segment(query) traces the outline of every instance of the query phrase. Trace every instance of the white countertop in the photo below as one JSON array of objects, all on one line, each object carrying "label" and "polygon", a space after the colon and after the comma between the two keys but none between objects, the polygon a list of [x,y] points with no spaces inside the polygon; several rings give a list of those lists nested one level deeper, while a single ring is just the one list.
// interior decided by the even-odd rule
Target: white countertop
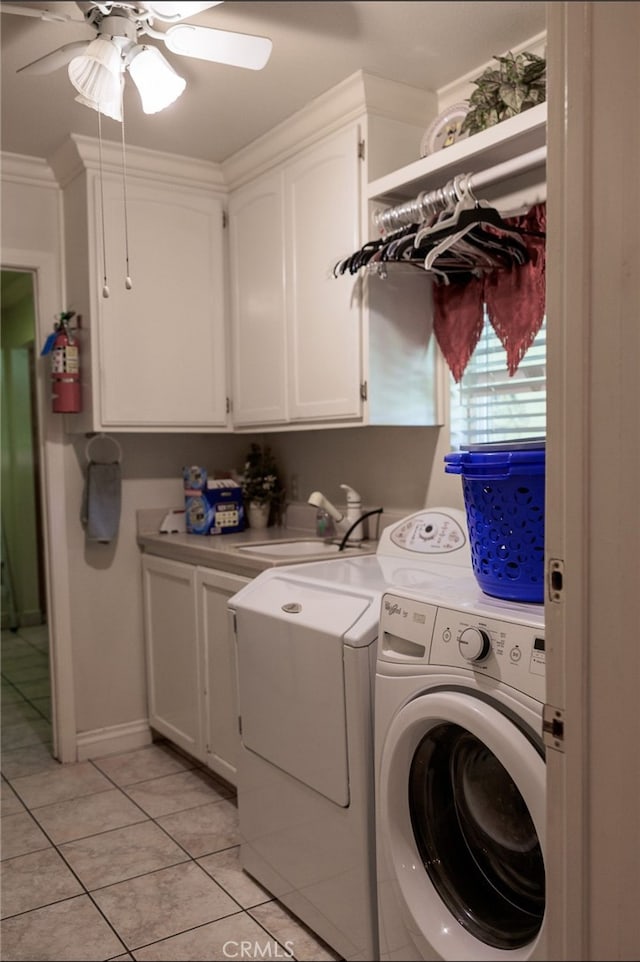
[{"label": "white countertop", "polygon": [[[316,536],[314,532],[302,527],[279,527],[273,526],[263,529],[248,529],[239,533],[219,535],[198,535],[181,533],[159,534],[160,525],[168,509],[140,509],[137,513],[137,542],[143,552],[187,563],[219,569],[251,577],[268,568],[296,563],[328,560],[319,548],[318,554],[305,555],[302,559],[289,556],[277,558],[254,555],[237,550],[243,545],[295,540],[314,540]],[[344,558],[375,553],[377,541],[369,540],[346,548],[337,557]],[[323,539],[318,538],[319,546]]]}]

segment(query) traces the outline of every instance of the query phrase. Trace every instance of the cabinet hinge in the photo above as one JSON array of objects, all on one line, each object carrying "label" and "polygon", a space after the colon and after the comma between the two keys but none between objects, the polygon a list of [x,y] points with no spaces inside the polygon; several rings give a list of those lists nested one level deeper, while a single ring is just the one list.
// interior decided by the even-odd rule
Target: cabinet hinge
[{"label": "cabinet hinge", "polygon": [[232,407],[232,405],[231,398],[227,396],[226,399],[226,412],[227,414],[231,413]]},{"label": "cabinet hinge", "polygon": [[223,209],[222,216],[222,226],[224,230],[228,225],[228,217],[227,212]]},{"label": "cabinet hinge", "polygon": [[366,401],[368,396],[368,385],[366,381],[363,381],[360,386],[360,396],[361,400]]},{"label": "cabinet hinge", "polygon": [[547,747],[556,749],[564,753],[564,711],[546,703],[543,708],[543,737],[544,743]]},{"label": "cabinet hinge", "polygon": [[365,140],[363,139],[358,142],[358,158],[364,161],[365,157]]}]

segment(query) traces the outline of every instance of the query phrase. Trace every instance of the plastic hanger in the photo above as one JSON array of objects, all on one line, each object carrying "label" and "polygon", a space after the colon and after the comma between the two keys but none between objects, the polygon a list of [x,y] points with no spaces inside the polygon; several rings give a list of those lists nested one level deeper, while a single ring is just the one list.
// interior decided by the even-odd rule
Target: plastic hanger
[{"label": "plastic hanger", "polygon": [[453,191],[449,193],[448,200],[453,202],[457,196],[457,201],[452,210],[450,205],[437,220],[420,229],[416,235],[415,246],[419,247],[425,238],[451,230],[457,230],[460,223],[460,218],[466,210],[475,210],[479,203],[468,186],[468,180],[471,175],[461,175],[455,179],[454,185],[455,195]]},{"label": "plastic hanger", "polygon": [[[459,199],[450,215],[440,219],[419,231],[415,240],[415,246],[419,247],[426,239],[431,242],[435,242],[435,246],[427,254],[424,264],[425,270],[431,270],[438,257],[445,251],[452,248],[475,229],[482,226],[487,226],[499,229],[502,235],[510,235],[514,240],[518,233],[507,224],[498,210],[487,203],[478,201],[468,184],[468,178],[457,180],[455,185],[459,195]],[[503,251],[508,251],[509,244],[501,243],[500,238],[484,232],[480,235],[475,235],[472,239],[481,247],[483,239],[488,249],[503,246]],[[514,254],[514,260],[520,259]]]},{"label": "plastic hanger", "polygon": [[446,237],[430,250],[424,261],[424,269],[430,271],[437,260],[448,251],[465,266],[484,271],[526,262],[528,255],[525,246],[511,238],[502,240],[499,236],[485,232],[477,233],[478,227],[477,223],[472,223],[454,234]]}]

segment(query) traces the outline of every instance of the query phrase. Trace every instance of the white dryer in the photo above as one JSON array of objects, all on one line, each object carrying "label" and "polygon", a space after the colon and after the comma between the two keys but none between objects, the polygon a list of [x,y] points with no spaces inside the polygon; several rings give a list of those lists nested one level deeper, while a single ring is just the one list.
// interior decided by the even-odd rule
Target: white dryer
[{"label": "white dryer", "polygon": [[459,578],[472,578],[464,514],[451,508],[421,511],[384,530],[375,555],[275,568],[265,571],[229,600],[236,647],[241,744],[238,763],[238,801],[242,867],[346,959],[375,960],[379,959],[375,863],[373,694],[381,599],[384,591],[415,588],[437,594]]},{"label": "white dryer", "polygon": [[381,960],[507,960],[514,961],[544,959],[546,774],[542,724],[545,695],[545,655],[543,605],[517,605],[485,596],[472,578],[442,589],[437,597],[427,592],[386,592],[382,602],[375,685],[376,829],[380,939]]}]

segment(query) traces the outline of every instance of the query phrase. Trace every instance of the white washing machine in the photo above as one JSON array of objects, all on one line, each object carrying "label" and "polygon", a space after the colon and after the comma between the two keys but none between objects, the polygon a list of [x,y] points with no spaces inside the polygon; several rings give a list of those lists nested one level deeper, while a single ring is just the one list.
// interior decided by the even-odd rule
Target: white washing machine
[{"label": "white washing machine", "polygon": [[505,602],[483,595],[472,576],[434,594],[417,591],[385,593],[382,603],[375,684],[376,834],[381,960],[508,960],[512,961],[544,959],[546,774],[542,724],[545,695],[545,652],[543,606]]},{"label": "white washing machine", "polygon": [[379,959],[375,857],[373,699],[381,597],[386,590],[416,589],[437,594],[458,579],[472,577],[464,513],[451,508],[421,511],[384,530],[375,555],[274,568],[264,572],[229,600],[236,647],[241,744],[238,763],[238,800],[242,867],[346,959],[375,960]]}]

